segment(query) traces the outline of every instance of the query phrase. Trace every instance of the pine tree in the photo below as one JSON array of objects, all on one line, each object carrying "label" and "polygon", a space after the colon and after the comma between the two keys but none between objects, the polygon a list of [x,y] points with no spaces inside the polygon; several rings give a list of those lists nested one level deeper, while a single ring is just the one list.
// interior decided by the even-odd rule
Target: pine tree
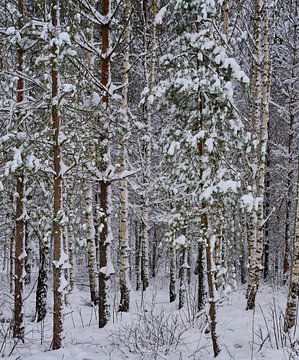
[{"label": "pine tree", "polygon": [[[222,38],[213,31],[213,24],[220,9],[214,4],[204,1],[196,1],[191,3],[187,1],[170,1],[165,8],[161,10],[157,17],[159,22],[163,22],[162,15],[169,14],[175,21],[175,29],[176,36],[169,46],[169,52],[161,58],[165,78],[160,83],[156,90],[157,96],[163,109],[170,109],[171,126],[164,133],[167,166],[167,184],[172,193],[181,195],[180,204],[177,210],[181,217],[189,222],[198,222],[200,236],[199,243],[204,243],[207,268],[209,307],[209,317],[214,355],[217,356],[220,350],[217,342],[216,329],[216,305],[214,277],[214,248],[217,235],[215,225],[215,219],[224,210],[226,194],[236,192],[239,185],[235,174],[230,171],[235,168],[236,150],[240,145],[236,139],[237,134],[242,130],[242,125],[236,117],[232,106],[233,96],[232,79],[248,82],[247,78],[233,59],[226,56],[225,49],[221,46]],[[222,204],[217,212],[213,204],[216,201]],[[198,306],[202,307],[202,302],[200,298]],[[198,293],[201,294],[201,283]]]}]

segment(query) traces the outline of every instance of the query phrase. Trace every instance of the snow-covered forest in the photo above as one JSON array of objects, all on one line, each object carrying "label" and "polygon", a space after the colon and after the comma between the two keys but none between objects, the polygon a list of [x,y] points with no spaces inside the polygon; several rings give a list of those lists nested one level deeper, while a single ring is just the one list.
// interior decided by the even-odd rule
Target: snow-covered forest
[{"label": "snow-covered forest", "polygon": [[204,360],[299,360],[299,166],[299,0],[0,0],[0,357],[9,360]]}]

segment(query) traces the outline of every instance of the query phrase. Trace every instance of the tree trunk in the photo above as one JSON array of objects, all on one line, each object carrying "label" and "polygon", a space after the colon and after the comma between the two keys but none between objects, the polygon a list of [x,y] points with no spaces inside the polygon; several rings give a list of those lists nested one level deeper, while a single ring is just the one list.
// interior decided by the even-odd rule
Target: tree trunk
[{"label": "tree trunk", "polygon": [[176,298],[176,271],[175,267],[176,257],[176,253],[175,246],[173,242],[172,241],[169,245],[169,274],[170,278],[169,287],[169,298],[170,302],[174,302]]},{"label": "tree trunk", "polygon": [[69,292],[70,294],[73,290],[75,285],[75,276],[74,272],[75,264],[75,258],[74,253],[75,249],[74,236],[74,229],[72,221],[72,219],[68,219],[67,228],[67,250],[69,265]]},{"label": "tree trunk", "polygon": [[29,238],[29,231],[28,226],[28,222],[26,219],[25,224],[25,250],[26,254],[25,263],[24,268],[25,266],[25,271],[24,284],[26,285],[30,284],[31,280],[31,273],[32,253],[31,244]]},{"label": "tree trunk", "polygon": [[[129,311],[130,297],[130,293],[128,285],[128,245],[127,222],[127,189],[126,178],[122,179],[121,178],[120,200],[120,205],[119,228],[119,256],[120,266],[119,270],[120,292],[120,300],[119,311],[125,312]],[[123,166],[125,162],[125,149],[124,151],[122,161]],[[124,165],[123,168],[124,171]]]},{"label": "tree trunk", "polygon": [[136,290],[137,292],[140,288],[140,281],[141,273],[140,275],[141,255],[141,233],[139,225],[138,227],[138,222],[136,219],[135,228],[135,265],[136,285]]},{"label": "tree trunk", "polygon": [[153,233],[152,248],[152,262],[151,267],[152,271],[151,271],[153,279],[154,278],[156,277],[157,266],[157,264],[158,250],[157,252],[158,242],[156,225],[154,225]]},{"label": "tree trunk", "polygon": [[205,303],[204,283],[204,275],[203,256],[203,249],[204,245],[202,241],[198,241],[198,248],[197,267],[197,272],[198,284],[197,291],[198,289],[197,298],[197,307],[198,311],[199,311],[203,310]]},{"label": "tree trunk", "polygon": [[53,163],[55,175],[54,176],[54,198],[53,221],[53,296],[54,300],[53,313],[53,331],[52,348],[53,350],[58,349],[62,346],[62,333],[63,329],[62,318],[62,311],[63,301],[61,285],[62,269],[60,262],[61,253],[63,250],[63,244],[61,224],[62,200],[62,187],[61,164],[61,156],[62,156],[59,139],[60,137],[60,119],[58,107],[59,86],[58,77],[58,48],[56,43],[57,33],[59,25],[58,20],[59,13],[58,2],[57,0],[51,0],[51,19],[53,28],[52,30],[51,37],[53,41],[51,49],[51,69],[52,91],[52,102],[51,109],[53,136]]},{"label": "tree trunk", "polygon": [[[294,126],[294,104],[296,101],[296,99],[289,99],[289,124],[288,147],[288,162],[287,185],[286,208],[285,228],[284,235],[284,251],[283,266],[284,284],[287,280],[287,276],[289,271],[290,245],[290,241],[292,232],[291,231],[292,217],[290,212],[292,207],[293,199],[292,200],[293,192],[293,182],[294,178],[293,164],[292,164],[294,160],[292,155],[294,150],[293,147],[295,129]],[[294,49],[292,72],[293,78],[295,78],[294,69],[296,65],[296,49]],[[295,31],[296,35],[296,28]]]},{"label": "tree trunk", "polygon": [[189,246],[187,250],[187,271],[186,269],[187,273],[187,282],[189,286],[191,283],[191,246]]},{"label": "tree trunk", "polygon": [[[215,288],[214,281],[214,271],[212,267],[213,257],[213,249],[211,246],[211,239],[213,235],[209,226],[206,203],[202,202],[202,214],[200,220],[201,232],[203,232],[203,238],[205,241],[206,271],[207,275],[208,289],[209,315],[209,321],[211,333],[211,337],[214,356],[215,358],[220,353],[220,349],[218,343],[216,331],[216,301],[214,297]],[[205,154],[204,144],[203,140],[200,140],[197,145],[199,154],[202,158]],[[200,168],[199,174],[201,182],[203,177],[203,170],[204,169]],[[203,103],[201,100],[199,103],[200,116],[201,115]],[[202,117],[201,118],[201,128],[203,128]],[[197,271],[200,275],[200,266]],[[202,285],[199,281],[198,286]],[[200,259],[200,251],[199,253],[199,261]],[[215,240],[213,245],[215,245]]]},{"label": "tree trunk", "polygon": [[[23,277],[24,264],[24,260],[26,256],[25,247],[25,194],[24,173],[24,169],[22,168],[17,170],[16,189],[16,208],[15,231],[14,246],[15,244],[14,263],[14,321],[13,336],[24,341],[24,320],[23,297],[24,275]],[[24,50],[18,41],[17,46],[17,70],[21,73],[23,72],[24,62]],[[16,101],[18,105],[24,101],[24,79],[20,76],[17,81],[17,97]],[[17,22],[18,28],[20,32],[24,25],[24,14],[25,12],[23,0],[18,0],[18,11],[20,15]],[[20,115],[18,112],[17,117],[19,122],[18,127],[18,131],[22,131],[20,123],[21,123]]]},{"label": "tree trunk", "polygon": [[292,260],[291,267],[291,271],[289,285],[289,290],[286,308],[285,314],[284,325],[284,330],[285,332],[291,329],[295,325],[296,321],[296,312],[298,300],[299,292],[299,285],[298,287],[299,281],[299,162],[298,160],[297,177],[297,197],[295,229],[295,235],[293,245]]},{"label": "tree trunk", "polygon": [[109,250],[111,238],[111,232],[109,219],[110,213],[110,207],[109,200],[111,195],[110,193],[110,184],[104,181],[102,181],[100,189],[101,190],[100,197],[100,202],[101,214],[100,224],[101,228],[99,242],[99,267],[100,265],[99,274],[99,296],[98,300],[99,310],[99,327],[102,328],[107,324],[109,317],[109,307],[108,298],[109,284],[111,272],[110,265],[111,267],[110,258],[110,254]]},{"label": "tree trunk", "polygon": [[[240,280],[242,285],[244,285],[246,282],[247,269],[246,268],[246,260],[247,232],[246,216],[242,217],[242,219],[241,230],[243,233],[241,245],[240,254]],[[242,225],[243,223],[243,227]]]},{"label": "tree trunk", "polygon": [[[119,256],[120,266],[119,270],[120,292],[120,300],[119,311],[125,312],[129,311],[130,299],[130,293],[128,285],[128,231],[127,227],[128,219],[127,220],[128,212],[128,205],[127,182],[126,178],[122,178],[120,181],[120,198],[119,221]],[[124,52],[123,69],[123,81],[124,85],[122,91],[122,102],[121,106],[123,111],[124,121],[124,126],[128,128],[128,93],[129,79],[128,75],[129,67],[129,53],[130,31],[130,22],[131,0],[126,0],[125,5],[125,20],[126,22],[124,34],[124,44],[125,48]],[[125,171],[127,168],[126,164],[127,150],[127,142],[125,133],[121,135],[120,171]]]},{"label": "tree trunk", "polygon": [[[257,73],[262,72],[261,107],[261,126],[258,125],[258,117],[255,118],[257,122],[255,127],[258,131],[259,137],[259,141],[258,154],[256,154],[256,163],[258,166],[257,173],[255,177],[256,197],[259,199],[258,206],[255,218],[256,234],[256,244],[254,254],[254,259],[251,270],[252,278],[252,284],[248,295],[247,306],[247,310],[253,309],[255,305],[256,296],[259,285],[262,266],[263,245],[264,233],[264,210],[265,180],[265,175],[266,155],[268,139],[269,105],[269,60],[268,37],[268,4],[263,4],[262,10],[260,8],[260,0],[255,0],[255,6],[257,21],[255,35],[256,46],[258,55],[260,54],[259,47],[260,22],[259,20],[261,11],[262,11],[263,25],[262,53],[263,57],[262,70],[260,68],[259,64],[257,64]],[[259,107],[259,100],[260,96],[259,85],[259,80],[257,80],[257,85],[256,106]]]},{"label": "tree trunk", "polygon": [[148,199],[146,199],[142,211],[142,219],[143,221],[141,229],[142,229],[141,234],[141,274],[142,286],[142,290],[145,291],[149,285],[149,274],[148,269],[149,271],[148,250]]},{"label": "tree trunk", "polygon": [[[269,272],[269,263],[270,247],[269,228],[268,221],[265,225],[264,234],[265,241],[264,242],[264,249],[263,266],[264,270],[263,271],[263,278],[265,282],[268,278]],[[269,199],[270,193],[269,189],[270,183],[270,177],[269,173],[266,172],[265,179],[265,199],[264,206],[265,218],[267,219],[270,214],[270,208]],[[270,147],[268,144],[267,148],[266,161],[266,169],[269,169],[270,165]]]},{"label": "tree trunk", "polygon": [[12,231],[12,233],[10,239],[10,262],[9,267],[10,269],[9,274],[10,292],[11,293],[13,293],[14,289],[14,251],[15,233],[15,227]]},{"label": "tree trunk", "polygon": [[206,241],[206,266],[207,270],[208,290],[209,313],[209,317],[211,334],[212,344],[215,358],[220,352],[220,350],[217,339],[216,328],[217,321],[216,320],[216,301],[214,295],[215,288],[214,281],[214,273],[212,265],[213,260],[213,256],[211,244],[211,240],[215,242],[215,239],[212,240],[213,234],[210,233],[207,214],[202,214],[202,223],[206,236],[205,235]]},{"label": "tree trunk", "polygon": [[[296,325],[299,290],[299,214],[299,159],[297,154],[297,195],[295,209],[296,213],[292,257],[290,272],[288,298],[285,312],[284,327],[285,332],[289,330]],[[298,87],[294,84],[298,85],[297,73],[298,63],[298,47],[295,45],[298,41],[298,33],[297,29],[298,19],[298,11],[299,1],[296,0],[291,8],[293,11],[294,20],[293,27],[293,41],[294,45],[292,48],[292,77],[294,81],[293,84],[296,88],[292,87],[290,92],[292,97],[289,100],[289,114],[290,118],[289,129],[290,129],[288,146],[289,164],[291,168],[291,161],[294,160],[292,155],[296,150],[293,153],[293,149],[294,134],[297,135],[296,139],[298,144],[298,134],[295,133],[295,127],[298,123],[294,118],[296,111],[296,101],[293,97],[297,92],[293,90],[298,89]],[[286,223],[285,244],[289,241],[289,224]],[[290,188],[288,188],[288,192],[287,207],[291,207],[291,202],[288,203],[290,194]],[[288,176],[288,184],[291,188],[292,181],[290,180],[291,174],[289,171]],[[283,258],[286,262],[286,253]]]},{"label": "tree trunk", "polygon": [[47,312],[47,300],[48,284],[49,262],[49,254],[50,256],[48,234],[46,234],[44,238],[40,243],[40,247],[39,270],[37,283],[36,298],[36,315],[35,317],[37,322],[44,320]]},{"label": "tree trunk", "polygon": [[95,236],[95,232],[93,218],[93,198],[92,187],[90,183],[86,183],[85,194],[85,221],[86,225],[87,259],[87,265],[88,269],[89,283],[91,301],[95,306],[97,303],[97,297],[96,274],[96,261]]},{"label": "tree trunk", "polygon": [[179,302],[178,309],[182,309],[185,303],[186,297],[186,286],[187,278],[186,280],[187,264],[187,249],[185,245],[183,245],[180,250],[180,259],[179,278],[180,282],[179,289]]},{"label": "tree trunk", "polygon": [[222,13],[223,27],[223,31],[226,37],[226,41],[228,41],[228,23],[229,15],[228,0],[224,0],[222,6]]},{"label": "tree trunk", "polygon": [[[108,292],[110,279],[110,269],[109,248],[111,239],[110,218],[110,206],[111,186],[107,178],[100,181],[100,189],[99,199],[101,216],[100,216],[99,239],[99,296],[98,301],[99,309],[99,327],[102,328],[107,324],[109,316]],[[109,101],[109,93],[108,89],[111,81],[110,64],[110,54],[108,53],[110,46],[110,23],[109,19],[111,7],[110,0],[103,0],[102,5],[102,16],[107,19],[101,26],[101,34],[102,42],[101,51],[102,55],[101,66],[101,83],[105,89],[102,100],[104,108],[107,113],[106,121],[108,121]],[[102,135],[100,139],[100,171],[104,174],[106,173],[110,160],[109,145],[108,147],[109,135],[103,123],[104,130],[102,127]]]},{"label": "tree trunk", "polygon": [[25,227],[25,223],[23,215],[24,206],[23,202],[24,198],[24,178],[23,174],[20,174],[17,179],[17,192],[18,196],[16,202],[16,219],[15,242],[15,251],[14,274],[14,321],[13,336],[22,340],[24,340],[24,328],[23,289],[23,273],[25,252],[24,235]]}]

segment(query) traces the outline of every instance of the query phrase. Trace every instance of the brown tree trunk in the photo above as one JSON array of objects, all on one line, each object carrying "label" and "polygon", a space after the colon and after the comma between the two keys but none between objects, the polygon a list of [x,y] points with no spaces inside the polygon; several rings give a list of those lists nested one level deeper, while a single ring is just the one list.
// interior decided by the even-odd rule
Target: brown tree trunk
[{"label": "brown tree trunk", "polygon": [[176,297],[176,273],[175,269],[176,251],[173,241],[169,244],[169,274],[170,278],[169,287],[169,298],[170,302],[171,302],[175,301]]},{"label": "brown tree trunk", "polygon": [[12,231],[12,233],[10,238],[10,242],[9,257],[10,255],[9,261],[10,259],[9,268],[9,277],[10,289],[10,293],[13,293],[14,287],[14,250],[15,232],[15,227]]},{"label": "brown tree trunk", "polygon": [[[110,276],[107,266],[109,241],[108,237],[109,235],[109,200],[110,184],[107,179],[100,182],[100,192],[99,196],[101,216],[100,219],[99,242],[99,296],[98,300],[99,312],[99,327],[102,328],[107,324],[109,315],[109,309],[107,289]],[[106,21],[101,26],[101,34],[102,42],[101,51],[102,55],[101,66],[101,83],[105,89],[104,94],[102,99],[104,107],[108,115],[109,99],[109,95],[108,88],[110,84],[110,56],[108,53],[110,45],[110,20],[108,19],[111,5],[110,0],[102,0],[102,14]],[[100,152],[100,171],[104,173],[107,170],[109,153],[109,149],[107,144],[108,140],[108,136],[107,131],[102,129],[103,133],[100,140],[101,141],[100,145],[101,149]]]},{"label": "brown tree trunk", "polygon": [[[60,119],[58,107],[58,100],[57,98],[59,93],[58,74],[58,49],[55,41],[54,40],[51,49],[51,67],[52,95],[51,115],[52,119],[53,139],[53,153],[54,181],[54,189],[53,230],[53,296],[54,300],[53,313],[53,330],[52,349],[59,349],[62,345],[62,333],[63,329],[62,320],[62,311],[63,301],[61,285],[62,268],[59,262],[62,250],[63,242],[61,225],[60,221],[62,208],[62,188],[61,165],[61,150],[59,141],[60,131]],[[56,33],[58,25],[58,0],[51,0],[51,19],[53,28],[51,36],[53,40],[56,39]]]},{"label": "brown tree trunk", "polygon": [[197,307],[198,311],[199,311],[203,310],[205,303],[204,284],[204,275],[203,256],[203,249],[204,245],[202,241],[199,241],[198,246],[197,268],[198,287],[197,290],[198,290],[197,297]]},{"label": "brown tree trunk", "polygon": [[[16,221],[14,243],[15,247],[14,260],[14,321],[13,336],[24,341],[24,327],[23,290],[24,282],[23,275],[25,252],[25,230],[24,207],[24,203],[25,199],[24,194],[25,190],[24,183],[24,169],[22,168],[17,171],[16,191],[17,195],[16,202]],[[17,70],[21,73],[23,72],[24,62],[24,50],[18,42],[17,49]],[[17,97],[16,101],[18,105],[24,100],[24,79],[20,76],[17,82]],[[18,11],[20,15],[17,22],[18,28],[20,30],[24,27],[24,12],[25,12],[23,0],[18,0]],[[20,115],[18,112],[17,117],[18,121],[21,122]],[[18,125],[18,131],[22,131],[19,123]]]},{"label": "brown tree trunk", "polygon": [[183,245],[180,250],[180,258],[179,263],[180,261],[179,274],[179,281],[180,279],[179,288],[179,302],[178,309],[182,309],[185,303],[186,297],[186,273],[187,249],[185,245]]},{"label": "brown tree trunk", "polygon": [[137,220],[136,219],[135,226],[135,265],[136,285],[136,290],[137,292],[140,288],[140,278],[141,276],[140,272],[141,254],[141,234],[140,227]]},{"label": "brown tree trunk", "polygon": [[23,212],[24,206],[23,207],[24,191],[24,176],[20,174],[17,180],[17,192],[18,196],[16,202],[16,219],[15,242],[15,252],[14,275],[14,329],[13,336],[22,340],[24,340],[23,305],[23,279],[24,257],[24,253],[25,249],[24,244],[24,235],[25,225],[23,216]]},{"label": "brown tree trunk", "polygon": [[222,9],[222,13],[223,27],[223,31],[226,37],[226,42],[228,39],[228,19],[229,15],[228,0],[224,0],[223,2]]}]

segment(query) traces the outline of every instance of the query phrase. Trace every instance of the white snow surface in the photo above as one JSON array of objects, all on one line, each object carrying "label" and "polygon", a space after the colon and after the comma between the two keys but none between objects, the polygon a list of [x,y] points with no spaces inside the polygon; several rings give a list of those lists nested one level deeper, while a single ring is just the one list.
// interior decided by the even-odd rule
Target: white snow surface
[{"label": "white snow surface", "polygon": [[[11,356],[7,356],[14,344],[7,341],[2,356],[3,360],[107,360],[123,360],[127,359],[138,360],[149,360],[153,359],[162,360],[213,360],[210,333],[206,331],[206,313],[198,314],[192,321],[191,306],[178,310],[177,302],[170,304],[168,300],[168,276],[161,277],[148,288],[143,296],[140,292],[131,291],[131,308],[130,313],[119,313],[116,305],[111,305],[111,317],[107,326],[100,330],[97,325],[97,309],[89,305],[89,295],[84,285],[80,291],[75,285],[73,293],[69,295],[69,303],[64,312],[64,335],[63,348],[55,351],[49,351],[52,337],[52,295],[50,291],[48,301],[49,307],[47,317],[44,324],[44,333],[41,337],[42,324],[34,322],[34,291],[27,299],[25,294],[25,315],[26,337],[25,343],[18,343]],[[298,359],[298,357],[290,357],[290,347],[276,349],[271,310],[275,307],[278,314],[285,309],[286,289],[275,289],[262,286],[258,294],[256,312],[246,311],[245,289],[241,288],[218,302],[217,313],[217,329],[218,339],[221,351],[216,360],[273,360]],[[158,324],[163,322],[168,317],[168,330],[172,329],[174,318],[178,321],[178,327],[183,330],[177,345],[167,346],[159,346],[154,342],[156,358],[151,350],[143,348],[142,343],[138,344],[143,354],[133,352],[134,346],[128,332],[129,328],[136,328],[138,336],[142,336],[145,343],[150,339],[150,335],[143,333],[144,323],[140,320],[143,316],[155,318]],[[5,312],[2,306],[0,315],[1,319],[10,317],[11,311],[9,301],[9,295],[7,295],[5,305]],[[118,304],[119,298],[118,291],[114,291],[112,286],[110,293],[111,303]],[[262,344],[263,340],[259,335],[266,337],[268,333],[267,326],[270,332],[270,338]],[[192,296],[197,292],[193,285],[187,292]],[[167,326],[160,330],[167,334]],[[3,326],[9,326],[4,321]]]}]

